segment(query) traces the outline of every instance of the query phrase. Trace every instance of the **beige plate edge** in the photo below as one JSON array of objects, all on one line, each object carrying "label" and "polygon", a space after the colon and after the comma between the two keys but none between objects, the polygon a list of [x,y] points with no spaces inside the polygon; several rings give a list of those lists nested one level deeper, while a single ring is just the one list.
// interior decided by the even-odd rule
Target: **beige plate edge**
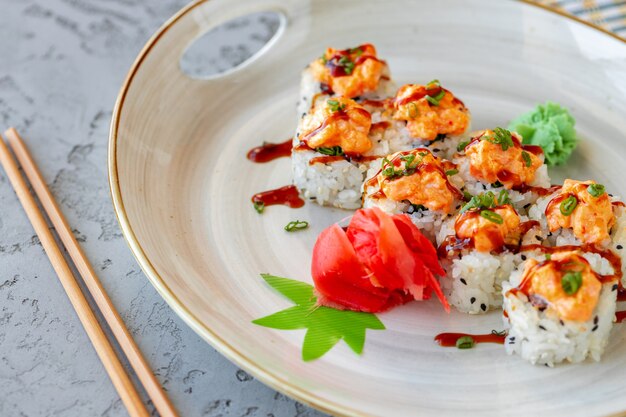
[{"label": "beige plate edge", "polygon": [[[148,41],[137,57],[127,75],[118,95],[113,112],[110,129],[107,164],[110,191],[115,213],[124,237],[135,258],[151,283],[161,296],[183,321],[230,361],[243,368],[265,384],[299,401],[324,412],[338,416],[355,417],[372,417],[367,414],[340,405],[315,395],[274,375],[271,371],[261,368],[252,360],[239,352],[204,324],[188,310],[170,289],[155,269],[146,255],[136,237],[127,217],[121,195],[117,170],[116,152],[117,138],[120,116],[126,95],[135,74],[150,51],[163,35],[181,18],[194,9],[211,0],[195,0],[167,20]],[[529,0],[515,0],[553,13],[595,29],[626,44],[625,39],[601,27],[572,15]],[[626,417],[625,411],[605,417]]]}]

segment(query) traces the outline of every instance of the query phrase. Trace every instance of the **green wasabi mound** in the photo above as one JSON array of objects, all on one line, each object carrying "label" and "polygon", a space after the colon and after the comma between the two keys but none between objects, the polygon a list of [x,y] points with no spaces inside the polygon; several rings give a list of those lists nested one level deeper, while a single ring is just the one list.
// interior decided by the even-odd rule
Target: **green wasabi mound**
[{"label": "green wasabi mound", "polygon": [[567,109],[555,103],[549,101],[544,104],[537,105],[534,109],[518,117],[509,123],[509,129],[518,132],[523,138],[523,144],[538,145],[543,149],[547,165],[551,166],[564,164],[570,156],[577,144],[577,138],[574,126],[576,122]]}]

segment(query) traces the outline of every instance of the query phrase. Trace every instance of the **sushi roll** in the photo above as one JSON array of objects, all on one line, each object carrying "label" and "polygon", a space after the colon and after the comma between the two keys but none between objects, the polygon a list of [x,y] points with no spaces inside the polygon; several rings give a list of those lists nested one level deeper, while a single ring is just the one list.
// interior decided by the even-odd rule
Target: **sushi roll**
[{"label": "sushi roll", "polygon": [[541,147],[521,144],[522,138],[515,132],[511,132],[502,128],[496,128],[492,130],[484,130],[473,134],[471,140],[460,143],[458,147],[459,151],[452,159],[459,168],[459,173],[465,182],[465,191],[472,195],[487,191],[491,191],[497,194],[504,189],[508,191],[511,200],[516,209],[525,214],[532,203],[550,187],[550,179],[548,175],[547,166],[544,162],[544,155]]},{"label": "sushi roll", "polygon": [[503,284],[504,308],[505,323],[510,326],[505,343],[507,354],[516,354],[533,364],[552,366],[564,361],[580,362],[589,357],[599,361],[607,343],[615,316],[617,291],[617,278],[610,264],[598,254],[566,250],[547,255],[539,253],[522,264],[511,276],[510,281]]},{"label": "sushi roll", "polygon": [[[578,181],[570,179],[566,179],[563,184],[550,194],[538,199],[537,203],[530,208],[529,216],[540,223],[545,231],[546,244],[554,246],[570,245],[592,247],[608,259],[620,259],[626,244],[626,218],[624,204],[616,197],[611,197],[606,191],[604,186],[593,181]],[[626,270],[626,266],[623,262],[621,266],[622,274]],[[622,287],[626,284],[622,277]]]},{"label": "sushi roll", "polygon": [[372,168],[377,172],[364,183],[363,202],[364,208],[377,207],[390,214],[407,213],[413,222],[433,243],[443,221],[461,206],[463,195],[460,191],[462,184],[458,182],[459,178],[454,176],[455,168],[451,162],[438,158],[429,150],[425,148],[418,148],[408,151],[401,151],[384,158],[379,168]]},{"label": "sushi roll", "polygon": [[462,207],[458,214],[444,223],[439,233],[438,238],[440,260],[446,272],[446,277],[442,279],[442,286],[449,303],[462,313],[479,314],[502,307],[502,283],[507,280],[514,269],[521,261],[523,255],[519,254],[519,248],[533,241],[536,234],[540,233],[537,222],[528,221],[526,217],[519,214],[511,203],[506,191],[501,191],[498,196],[489,191],[474,197]]},{"label": "sushi roll", "polygon": [[391,96],[395,93],[396,87],[391,80],[389,68],[386,62],[378,58],[376,48],[370,44],[364,44],[356,47],[340,50],[329,48],[318,58],[309,64],[304,70],[301,77],[300,96],[298,103],[298,114],[306,114],[314,102],[316,97],[320,95],[331,96],[337,95],[349,98],[382,99]]}]

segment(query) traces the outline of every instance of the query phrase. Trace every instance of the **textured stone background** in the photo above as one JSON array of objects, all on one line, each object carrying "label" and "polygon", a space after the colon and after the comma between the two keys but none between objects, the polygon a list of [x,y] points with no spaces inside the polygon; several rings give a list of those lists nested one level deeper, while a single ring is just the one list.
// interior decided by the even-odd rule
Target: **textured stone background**
[{"label": "textured stone background", "polygon": [[[0,0],[0,131],[12,125],[17,127],[26,139],[49,184],[110,295],[147,358],[182,416],[289,416],[312,417],[320,414],[269,389],[223,358],[186,326],[159,297],[136,264],[120,233],[110,202],[106,169],[108,127],[115,98],[127,71],[142,46],[161,23],[185,4],[186,0]],[[0,416],[124,416],[126,412],[93,350],[4,174],[0,173]],[[265,15],[230,23],[217,31],[201,56],[191,57],[187,63],[192,71],[222,71],[241,62],[268,39],[275,29],[276,21]]]}]

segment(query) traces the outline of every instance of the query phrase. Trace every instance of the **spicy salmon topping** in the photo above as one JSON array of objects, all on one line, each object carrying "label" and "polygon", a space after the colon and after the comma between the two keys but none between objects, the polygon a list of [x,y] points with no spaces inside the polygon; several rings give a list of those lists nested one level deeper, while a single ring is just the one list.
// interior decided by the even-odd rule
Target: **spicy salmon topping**
[{"label": "spicy salmon topping", "polygon": [[322,56],[312,63],[310,67],[315,78],[327,86],[334,92],[339,95],[351,98],[376,90],[386,68],[386,63],[378,58],[375,47],[370,44],[364,44],[354,48],[339,50],[328,48]]},{"label": "spicy salmon topping", "polygon": [[578,181],[566,179],[561,189],[548,205],[545,212],[549,228],[552,233],[560,228],[570,228],[578,239],[587,244],[599,244],[609,239],[610,231],[616,220],[610,199],[603,186],[592,181]]},{"label": "spicy salmon topping", "polygon": [[499,182],[509,189],[526,184],[530,184],[534,181],[536,172],[543,163],[541,158],[542,152],[540,148],[530,146],[526,147],[521,145],[521,137],[515,132],[511,132],[502,128],[496,128],[492,130],[484,130],[474,137],[464,149],[470,164],[470,173],[475,177],[489,183]]},{"label": "spicy salmon topping", "polygon": [[469,112],[462,102],[455,97],[451,92],[443,88],[436,79],[425,85],[406,84],[399,89],[393,102],[394,119],[407,121],[407,128],[412,136],[426,140],[434,140],[439,135],[459,135],[466,131],[470,123]]},{"label": "spicy salmon topping", "polygon": [[520,217],[512,206],[507,204],[488,209],[474,208],[463,212],[456,219],[454,227],[457,238],[462,239],[471,239],[475,250],[483,252],[499,251],[507,245],[517,245],[519,241],[519,233],[515,233],[520,225]]},{"label": "spicy salmon topping", "polygon": [[333,97],[316,105],[311,116],[303,121],[303,133],[300,137],[301,141],[305,142],[310,149],[341,147],[344,154],[362,154],[371,149],[372,145],[368,135],[371,125],[371,114],[363,107],[353,100],[343,97]]},{"label": "spicy salmon topping", "polygon": [[462,196],[459,190],[450,184],[446,172],[446,163],[451,164],[447,161],[442,161],[426,149],[419,148],[409,151],[399,152],[383,160],[382,169],[376,178],[383,193],[389,198],[395,201],[402,201],[406,200],[415,205],[421,205],[431,210],[440,211],[447,214],[453,209],[455,200]]},{"label": "spicy salmon topping", "polygon": [[586,259],[576,252],[562,252],[551,255],[550,259],[540,262],[534,259],[529,259],[525,267],[523,276],[519,289],[528,295],[532,303],[541,307],[547,307],[556,313],[560,319],[584,322],[590,319],[597,304],[602,287],[602,282],[593,270]]}]

